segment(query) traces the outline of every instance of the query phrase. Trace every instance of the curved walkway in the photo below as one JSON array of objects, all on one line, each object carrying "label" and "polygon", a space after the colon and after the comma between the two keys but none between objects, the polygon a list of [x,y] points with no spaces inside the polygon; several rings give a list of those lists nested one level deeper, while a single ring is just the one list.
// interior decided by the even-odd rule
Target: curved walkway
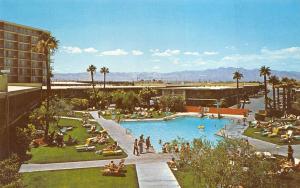
[{"label": "curved walkway", "polygon": [[[99,116],[97,111],[89,112],[95,120],[105,129],[107,129],[109,134],[120,146],[128,155],[126,159],[125,164],[135,164],[136,166],[138,180],[140,188],[150,188],[154,187],[171,188],[181,188],[172,172],[166,163],[166,162],[170,160],[172,156],[169,154],[163,154],[149,153],[136,156],[132,154],[133,148],[134,139],[129,133],[128,135],[125,129],[115,122],[111,120],[107,120]],[[26,172],[45,171],[54,170],[77,169],[83,168],[102,167],[110,162],[112,160],[97,160],[93,161],[85,161],[71,162],[61,163],[39,164],[22,164],[19,172],[23,173]]]}]

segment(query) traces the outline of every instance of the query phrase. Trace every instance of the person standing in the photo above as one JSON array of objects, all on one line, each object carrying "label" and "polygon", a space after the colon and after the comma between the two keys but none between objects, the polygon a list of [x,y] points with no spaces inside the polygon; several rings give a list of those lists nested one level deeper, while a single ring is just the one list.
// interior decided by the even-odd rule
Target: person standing
[{"label": "person standing", "polygon": [[146,140],[146,151],[149,152],[149,149],[151,145],[150,138],[150,136],[148,136]]},{"label": "person standing", "polygon": [[294,150],[293,149],[291,145],[289,143],[288,148],[288,153],[287,160],[290,162],[292,162],[292,164],[295,164],[295,161],[293,155]]},{"label": "person standing", "polygon": [[136,152],[137,157],[139,155],[138,146],[138,139],[135,139],[134,144],[134,148],[133,152],[134,156]]},{"label": "person standing", "polygon": [[138,143],[139,149],[139,153],[142,154],[143,152],[143,147],[144,141],[143,136],[141,136],[139,142]]}]

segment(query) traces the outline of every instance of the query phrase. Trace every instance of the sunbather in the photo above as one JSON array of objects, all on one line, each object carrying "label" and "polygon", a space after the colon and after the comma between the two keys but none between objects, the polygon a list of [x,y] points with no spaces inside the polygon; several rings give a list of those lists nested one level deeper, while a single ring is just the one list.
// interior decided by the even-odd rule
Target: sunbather
[{"label": "sunbather", "polygon": [[115,143],[111,145],[108,145],[105,149],[104,147],[103,151],[115,151],[118,147],[118,146],[117,142],[113,142]]},{"label": "sunbather", "polygon": [[167,162],[167,163],[172,170],[177,170],[177,167],[176,162],[174,156],[171,161]]}]

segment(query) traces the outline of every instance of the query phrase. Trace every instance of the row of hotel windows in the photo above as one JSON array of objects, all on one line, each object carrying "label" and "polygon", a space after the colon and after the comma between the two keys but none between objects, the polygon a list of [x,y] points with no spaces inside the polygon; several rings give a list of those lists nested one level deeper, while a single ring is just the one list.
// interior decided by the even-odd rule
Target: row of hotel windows
[{"label": "row of hotel windows", "polygon": [[25,59],[30,59],[38,61],[43,61],[43,55],[41,54],[26,52],[17,51],[7,50],[1,51],[0,49],[0,57],[16,58]]},{"label": "row of hotel windows", "polygon": [[[42,76],[46,74],[44,73],[45,71],[41,69],[26,69],[10,68],[9,71],[10,69],[10,74],[8,75],[14,76],[18,75],[27,76]],[[5,67],[3,68],[7,70],[9,68],[5,68]]]},{"label": "row of hotel windows", "polygon": [[34,44],[37,43],[38,39],[38,37],[28,36],[24,36],[12,33],[4,32],[4,39],[9,40],[22,42],[26,43],[30,43],[30,42]]},{"label": "row of hotel windows", "polygon": [[44,62],[33,62],[24,60],[20,60],[18,61],[14,59],[5,59],[4,61],[0,61],[0,66],[11,67],[19,67],[36,68],[45,68],[45,66]]},{"label": "row of hotel windows", "polygon": [[[16,42],[14,42],[4,41],[4,48],[13,49],[17,50],[18,48],[18,50],[27,51],[31,51],[31,47],[30,47],[31,45],[30,44],[20,43],[19,44]],[[0,46],[1,48],[1,43]]]},{"label": "row of hotel windows", "polygon": [[33,35],[37,36],[41,33],[38,31],[36,31],[20,27],[12,25],[4,24],[4,30],[10,31],[12,32],[21,33],[25,35]]}]

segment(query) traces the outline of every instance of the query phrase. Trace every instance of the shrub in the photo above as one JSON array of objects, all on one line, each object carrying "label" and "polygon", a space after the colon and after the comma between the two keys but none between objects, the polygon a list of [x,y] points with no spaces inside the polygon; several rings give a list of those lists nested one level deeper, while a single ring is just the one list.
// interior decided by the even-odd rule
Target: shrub
[{"label": "shrub", "polygon": [[88,107],[89,101],[87,99],[73,98],[72,98],[70,102],[74,109],[77,110],[86,110]]},{"label": "shrub", "polygon": [[0,187],[12,188],[12,187],[16,188],[23,187],[21,181],[21,175],[18,173],[20,165],[20,160],[16,154],[13,154],[7,159],[0,161]]}]

